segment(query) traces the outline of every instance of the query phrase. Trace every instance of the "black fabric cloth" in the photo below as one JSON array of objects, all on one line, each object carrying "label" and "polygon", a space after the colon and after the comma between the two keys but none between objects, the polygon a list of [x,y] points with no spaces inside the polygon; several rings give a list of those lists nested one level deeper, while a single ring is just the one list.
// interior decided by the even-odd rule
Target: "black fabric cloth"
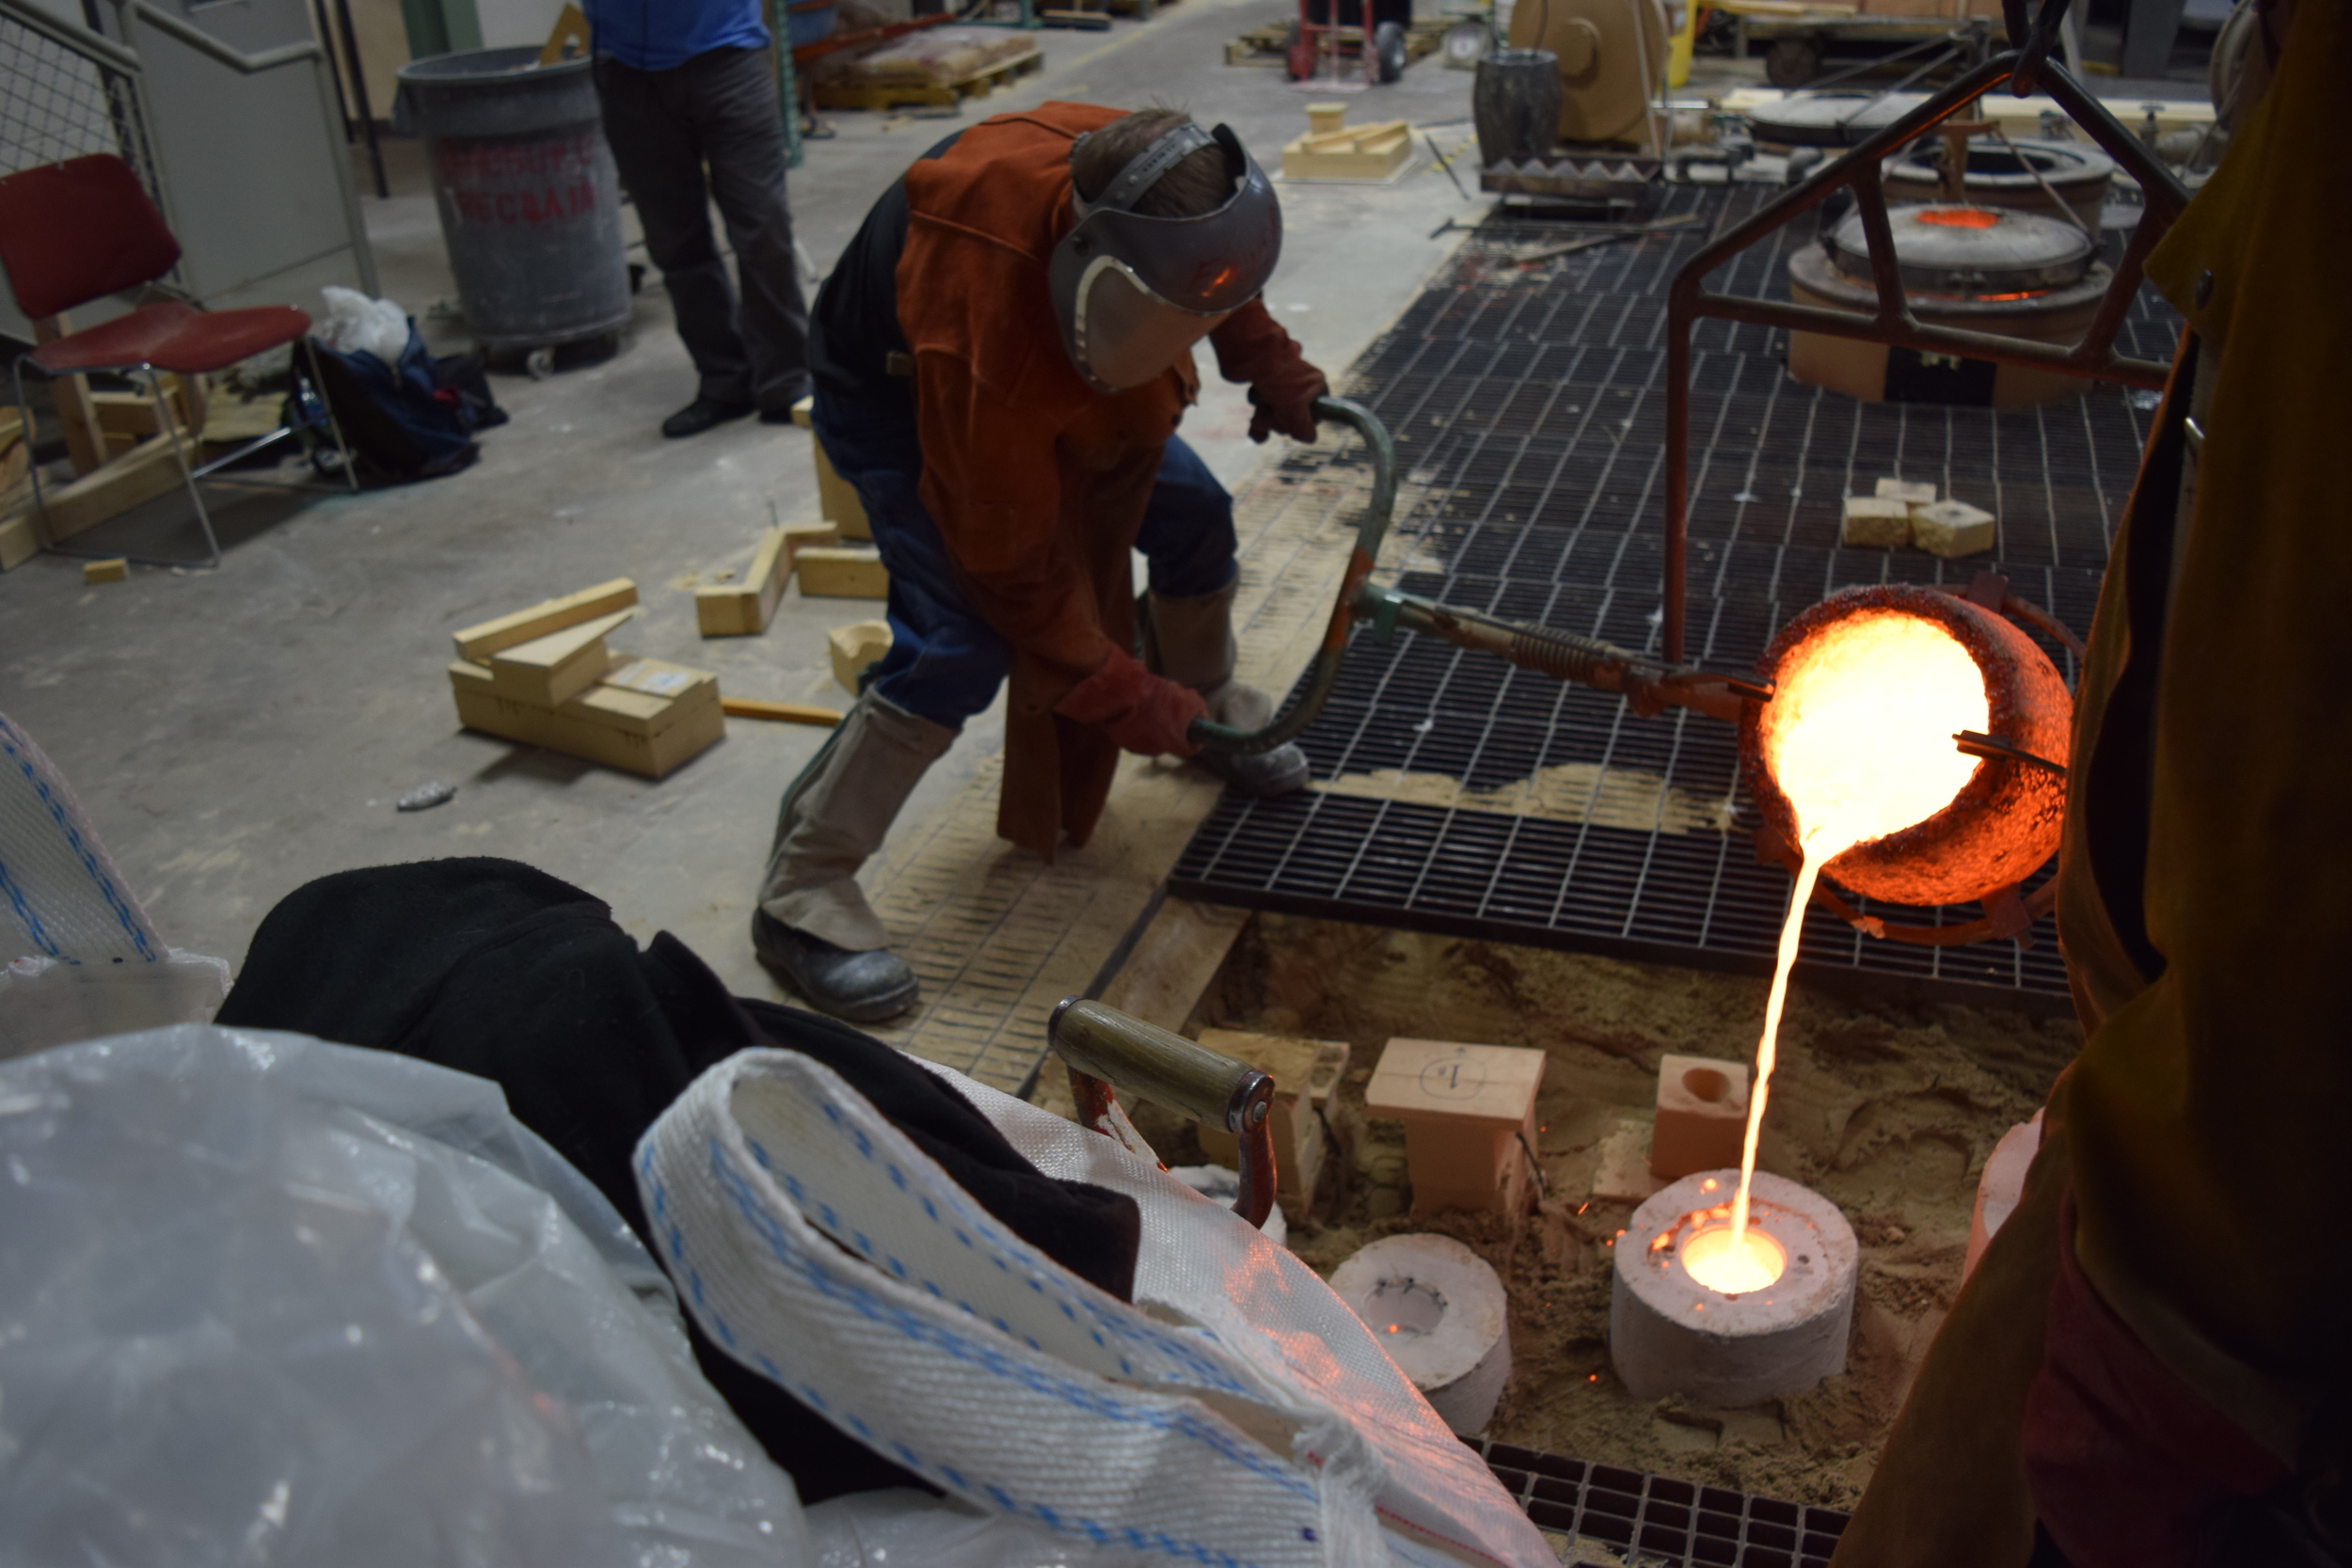
[{"label": "black fabric cloth", "polygon": [[[405,1054],[498,1082],[516,1117],[547,1140],[609,1197],[658,1259],[629,1164],[637,1142],[653,1120],[702,1071],[743,1049],[775,1046],[803,1053],[837,1072],[1000,1222],[1057,1262],[1123,1300],[1131,1297],[1140,1216],[1125,1196],[1041,1175],[960,1092],[895,1050],[838,1021],[768,1002],[736,1000],[690,950],[665,931],[642,951],[591,895],[517,862],[475,857],[337,873],[295,890],[265,917],[217,1022],[225,1026],[281,1029]],[[780,1387],[725,1355],[688,1320],[701,1370],[811,1502],[849,1492],[924,1482],[843,1434]]]},{"label": "black fabric cloth", "polygon": [[[888,356],[909,352],[898,309],[896,271],[907,242],[910,215],[903,174],[876,202],[820,288],[810,319],[808,357],[812,379],[833,400],[869,408],[912,430],[915,415],[912,376],[889,374]],[[963,134],[958,131],[925,151],[915,162],[942,158]]]},{"label": "black fabric cloth", "polygon": [[[785,185],[787,165],[780,102],[769,50],[723,46],[696,55],[670,71],[640,71],[604,55],[594,65],[605,132],[622,182],[640,215],[648,253],[672,298],[677,329],[699,373],[698,395],[711,401],[783,414],[809,391],[806,317]],[[741,289],[739,301],[713,236],[707,208],[714,199],[724,221]]]}]

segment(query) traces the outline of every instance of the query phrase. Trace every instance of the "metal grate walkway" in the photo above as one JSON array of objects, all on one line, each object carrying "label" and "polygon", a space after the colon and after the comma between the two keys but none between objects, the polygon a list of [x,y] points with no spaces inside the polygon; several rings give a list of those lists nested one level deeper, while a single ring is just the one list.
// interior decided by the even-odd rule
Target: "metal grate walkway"
[{"label": "metal grate walkway", "polygon": [[[1617,700],[1408,634],[1384,646],[1359,626],[1332,701],[1305,736],[1316,790],[1270,801],[1228,795],[1192,841],[1170,883],[1184,897],[1711,967],[1767,968],[1788,891],[1785,873],[1755,864],[1732,726],[1680,711],[1641,720]],[[1413,510],[1395,524],[1416,541],[1407,591],[1638,648],[1656,646],[1661,602],[1665,286],[1683,257],[1767,199],[1753,187],[1676,187],[1661,214],[1698,214],[1692,227],[1520,269],[1498,231],[1482,231],[1356,368],[1351,388],[1395,433]],[[1776,332],[1710,320],[1694,336],[1690,638],[1695,658],[1717,669],[1751,668],[1777,626],[1836,588],[1890,581],[1966,583],[1988,562],[1839,546],[1840,499],[1885,475],[1927,481],[2000,518],[1996,563],[2019,592],[2087,633],[2112,536],[2136,472],[2153,398],[2111,387],[2021,411],[1858,402],[1789,380]],[[2064,972],[2046,921],[2033,941],[1932,949],[1873,940],[1816,910],[1805,934],[1806,969],[1874,975],[1933,994],[2063,999]],[[1813,241],[1802,218],[1714,279],[1725,291],[1786,297],[1786,247]],[[2167,359],[2178,319],[2149,291],[2134,309],[2122,347]],[[1336,445],[1295,451],[1284,467],[1298,479],[1361,463]],[[1956,925],[1977,917],[1970,906],[1937,911],[1885,911],[1890,919]]]},{"label": "metal grate walkway", "polygon": [[[1476,1438],[1464,1438],[1535,1525],[1554,1541],[1567,1568],[1597,1568],[1597,1556],[1654,1568],[1824,1568],[1851,1516],[1842,1512],[1677,1481]],[[1585,1544],[1595,1541],[1607,1549],[1596,1554]]]}]

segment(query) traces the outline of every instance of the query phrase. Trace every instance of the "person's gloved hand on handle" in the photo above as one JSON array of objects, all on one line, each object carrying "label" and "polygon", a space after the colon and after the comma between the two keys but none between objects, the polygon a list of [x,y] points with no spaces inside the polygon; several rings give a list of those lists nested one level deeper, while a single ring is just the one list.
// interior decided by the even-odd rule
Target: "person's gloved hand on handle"
[{"label": "person's gloved hand on handle", "polygon": [[1251,440],[1262,445],[1274,431],[1298,441],[1312,443],[1318,435],[1314,403],[1330,392],[1325,374],[1302,359],[1296,359],[1267,377],[1252,384],[1248,395],[1254,410],[1248,432]]},{"label": "person's gloved hand on handle", "polygon": [[1193,721],[1206,716],[1206,705],[1198,691],[1149,673],[1142,662],[1122,651],[1114,651],[1100,669],[1063,697],[1054,709],[1059,716],[1101,728],[1121,750],[1144,755],[1170,754],[1190,757],[1200,749],[1187,734]]}]

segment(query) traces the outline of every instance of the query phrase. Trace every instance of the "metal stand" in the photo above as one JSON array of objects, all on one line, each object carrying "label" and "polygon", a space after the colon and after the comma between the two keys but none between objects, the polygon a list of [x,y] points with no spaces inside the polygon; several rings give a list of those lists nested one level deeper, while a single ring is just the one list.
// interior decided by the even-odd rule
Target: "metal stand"
[{"label": "metal stand", "polygon": [[[2005,0],[2012,49],[1977,66],[1694,255],[1675,276],[1667,299],[1666,516],[1661,655],[1668,663],[1680,664],[1684,646],[1692,326],[1701,318],[1714,318],[2030,367],[2159,389],[2169,372],[2163,363],[2115,355],[2113,343],[2140,286],[2144,260],[2185,208],[2189,194],[2171,171],[2050,55],[2068,0],[2044,0],[2029,30],[2023,0]],[[2089,330],[2072,349],[1999,334],[1922,324],[1912,312],[1899,277],[1880,170],[1886,158],[2003,84],[2020,98],[2041,89],[2054,99],[2144,190],[2145,209]],[[1862,219],[1877,297],[1876,314],[1716,293],[1705,286],[1708,276],[1839,189],[1851,189]]]}]

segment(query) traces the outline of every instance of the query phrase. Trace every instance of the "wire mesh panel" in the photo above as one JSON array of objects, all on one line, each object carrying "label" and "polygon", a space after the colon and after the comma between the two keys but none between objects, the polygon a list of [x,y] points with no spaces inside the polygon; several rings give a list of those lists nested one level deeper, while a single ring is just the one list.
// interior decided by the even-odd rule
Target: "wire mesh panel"
[{"label": "wire mesh panel", "polygon": [[[1741,970],[1768,966],[1789,887],[1782,869],[1756,864],[1732,726],[1681,710],[1638,719],[1619,700],[1410,634],[1385,643],[1359,626],[1329,704],[1304,737],[1316,790],[1258,801],[1229,793],[1181,859],[1172,885],[1187,897]],[[1501,240],[1482,232],[1357,365],[1352,388],[1390,427],[1421,501],[1396,525],[1416,543],[1402,588],[1443,602],[1656,651],[1661,614],[1665,286],[1683,259],[1767,199],[1752,188],[1675,188],[1661,215],[1695,217],[1688,227],[1523,268]],[[1861,402],[1790,380],[1781,333],[1711,319],[1694,331],[1688,609],[1692,657],[1713,669],[1752,669],[1776,627],[1835,589],[1889,581],[1964,585],[1990,565],[2078,632],[2087,632],[2115,528],[2135,475],[2153,398],[2110,386],[2026,409]],[[1809,965],[1871,974],[1932,990],[2065,996],[2064,972],[2046,921],[2031,940],[1937,948],[1873,940],[1816,910],[1804,942]],[[1839,545],[1842,499],[1885,476],[1926,481],[1999,518],[1995,555],[1963,561]],[[1722,291],[1785,299],[1788,247],[1815,242],[1809,218],[1739,257],[1711,281]],[[2136,354],[2166,358],[2179,322],[2150,291],[2135,306],[2122,341]],[[1300,477],[1361,462],[1336,443],[1294,451],[1284,467]],[[1895,923],[1965,925],[1979,910],[1872,911]],[[2072,657],[2044,642],[2071,683]]]},{"label": "wire mesh panel", "polygon": [[0,5],[0,174],[92,153],[115,153],[131,165],[160,211],[164,204],[135,76],[127,67],[73,46],[65,28]]}]

